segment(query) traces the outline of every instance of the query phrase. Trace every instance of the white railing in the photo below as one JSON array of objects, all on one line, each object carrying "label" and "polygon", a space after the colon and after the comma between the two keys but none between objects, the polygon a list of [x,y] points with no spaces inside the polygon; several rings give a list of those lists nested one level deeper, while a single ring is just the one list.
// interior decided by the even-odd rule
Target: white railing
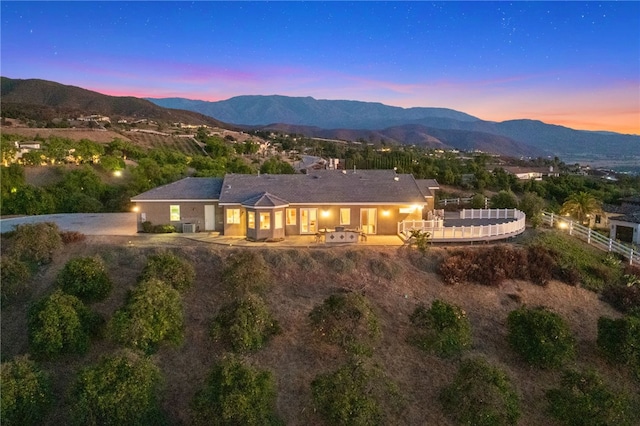
[{"label": "white railing", "polygon": [[640,264],[640,253],[633,248],[605,236],[589,228],[574,222],[567,218],[553,213],[541,212],[542,222],[551,227],[566,231],[570,235],[580,239],[597,248],[610,252],[619,254],[629,261],[629,264]]},{"label": "white railing", "polygon": [[419,230],[430,234],[429,239],[434,242],[467,242],[500,239],[506,238],[517,235],[523,232],[525,228],[525,214],[517,209],[466,209],[461,212],[460,219],[514,219],[507,222],[501,223],[482,225],[454,226],[434,226],[433,221],[408,221],[398,222],[398,235],[409,236],[412,230]]}]

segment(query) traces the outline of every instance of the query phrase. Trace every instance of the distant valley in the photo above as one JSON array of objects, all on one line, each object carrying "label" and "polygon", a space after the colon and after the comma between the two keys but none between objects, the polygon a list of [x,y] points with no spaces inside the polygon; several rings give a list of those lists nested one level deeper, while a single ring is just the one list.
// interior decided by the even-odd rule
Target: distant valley
[{"label": "distant valley", "polygon": [[606,160],[606,164],[640,168],[640,136],[603,132],[583,131],[527,119],[498,122],[485,121],[465,113],[445,108],[399,108],[376,103],[279,96],[239,96],[224,101],[212,102],[176,98],[148,99],[163,107],[186,109],[208,115],[229,123],[267,129],[290,129],[289,131],[317,137],[372,141],[386,140],[390,142],[422,145],[432,147],[447,147],[469,150],[474,149],[514,156],[557,156],[564,160],[579,160],[583,163]]},{"label": "distant valley", "polygon": [[592,164],[617,170],[640,172],[640,136],[603,132],[580,131],[527,119],[498,122],[485,121],[466,113],[444,108],[401,108],[370,102],[327,100],[317,100],[311,97],[261,96],[241,96],[218,102],[195,101],[181,98],[149,99],[109,96],[81,88],[43,80],[32,79],[24,80],[1,77],[1,102],[2,116],[13,118],[25,117],[42,121],[91,114],[103,114],[116,119],[128,117],[142,117],[166,123],[180,122],[243,131],[260,130],[300,134],[310,137],[389,145],[404,144],[440,149],[474,150],[514,157],[543,157],[556,156],[568,163]]}]

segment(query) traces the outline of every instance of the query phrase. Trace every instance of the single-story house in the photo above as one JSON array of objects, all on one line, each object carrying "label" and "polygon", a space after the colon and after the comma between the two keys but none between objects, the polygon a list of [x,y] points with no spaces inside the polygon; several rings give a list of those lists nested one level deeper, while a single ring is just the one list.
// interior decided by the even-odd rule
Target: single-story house
[{"label": "single-story house", "polygon": [[514,175],[517,179],[522,180],[542,180],[543,177],[555,177],[560,176],[558,172],[554,170],[553,166],[545,167],[528,167],[508,166],[504,166],[503,169],[508,173]]},{"label": "single-story house", "polygon": [[605,209],[608,210],[607,215],[610,232],[610,238],[624,242],[633,244],[640,245],[640,196],[621,198],[622,204],[614,209],[610,206],[605,206]]},{"label": "single-story house", "polygon": [[187,178],[151,190],[133,197],[139,216],[139,223],[149,221],[155,224],[171,224],[184,231],[216,231],[228,236],[245,236],[252,240],[282,239],[289,235],[315,234],[323,230],[353,229],[365,234],[393,235],[397,234],[397,223],[404,220],[422,220],[425,214],[434,209],[434,192],[438,187],[436,180],[417,180],[410,174],[398,174],[392,170],[359,170],[355,171],[315,170],[307,174],[261,175],[228,174],[223,178]]}]

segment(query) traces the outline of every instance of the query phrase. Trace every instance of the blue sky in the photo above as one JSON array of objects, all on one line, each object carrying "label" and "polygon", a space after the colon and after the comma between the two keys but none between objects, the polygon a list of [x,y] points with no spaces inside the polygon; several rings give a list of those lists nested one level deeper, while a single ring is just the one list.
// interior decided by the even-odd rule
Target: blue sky
[{"label": "blue sky", "polygon": [[144,97],[184,97],[193,99],[220,100],[240,95],[267,94],[370,101],[405,107],[418,106],[449,107],[489,120],[530,118],[580,129],[608,130],[640,134],[640,2],[186,2],[1,2],[1,75],[13,78],[39,78],[78,86],[108,94]]}]

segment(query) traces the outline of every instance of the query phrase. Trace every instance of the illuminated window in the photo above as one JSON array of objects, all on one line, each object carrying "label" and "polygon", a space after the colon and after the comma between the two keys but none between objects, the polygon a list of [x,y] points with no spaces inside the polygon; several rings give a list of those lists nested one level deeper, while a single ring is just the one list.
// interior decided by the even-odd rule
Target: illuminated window
[{"label": "illuminated window", "polygon": [[170,221],[180,221],[180,206],[178,205],[170,205]]},{"label": "illuminated window", "polygon": [[248,212],[247,213],[247,224],[248,228],[253,229],[255,229],[255,212],[250,211]]},{"label": "illuminated window", "polygon": [[348,208],[341,208],[340,211],[340,225],[349,225],[350,223],[350,209]]},{"label": "illuminated window", "polygon": [[296,210],[295,208],[290,208],[286,209],[286,225],[296,225],[297,221],[297,217]]},{"label": "illuminated window", "polygon": [[227,224],[239,224],[240,222],[240,209],[227,209],[226,214],[227,218]]},{"label": "illuminated window", "polygon": [[268,212],[262,212],[259,214],[260,222],[260,229],[262,230],[266,230],[270,229],[270,213]]},{"label": "illuminated window", "polygon": [[283,226],[283,212],[281,211],[276,211],[275,214],[275,229],[281,229]]}]

